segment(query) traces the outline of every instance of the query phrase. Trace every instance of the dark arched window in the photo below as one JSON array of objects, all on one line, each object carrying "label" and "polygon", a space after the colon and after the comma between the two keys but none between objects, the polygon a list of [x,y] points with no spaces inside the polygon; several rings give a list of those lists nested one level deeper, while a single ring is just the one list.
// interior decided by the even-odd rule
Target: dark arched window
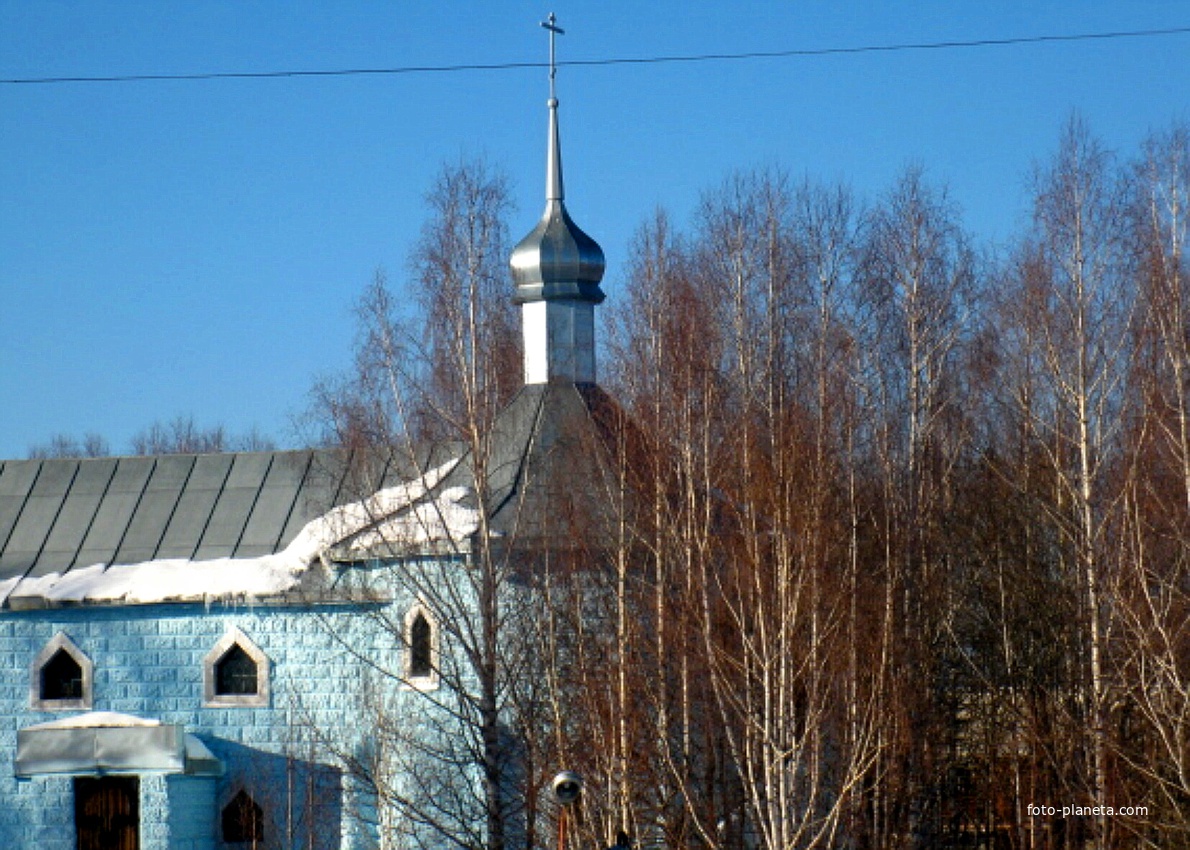
[{"label": "dark arched window", "polygon": [[58,650],[41,669],[40,696],[41,700],[79,700],[83,698],[83,671],[81,665],[65,648]]},{"label": "dark arched window", "polygon": [[203,658],[203,705],[209,707],[267,707],[270,703],[270,660],[251,638],[235,626],[231,626]]},{"label": "dark arched window", "polygon": [[415,618],[410,628],[410,675],[415,677],[432,675],[432,627],[424,615],[419,612]]},{"label": "dark arched window", "polygon": [[254,695],[258,693],[258,671],[257,664],[237,642],[231,646],[215,665],[215,692],[216,696],[237,695]]},{"label": "dark arched window", "polygon": [[30,706],[35,710],[46,711],[56,711],[90,709],[92,704],[92,683],[93,663],[64,632],[58,632],[38,653],[32,664],[29,685]]},{"label": "dark arched window", "polygon": [[224,843],[236,843],[259,842],[264,840],[264,827],[263,810],[246,791],[241,789],[224,808],[221,815],[222,835]]}]

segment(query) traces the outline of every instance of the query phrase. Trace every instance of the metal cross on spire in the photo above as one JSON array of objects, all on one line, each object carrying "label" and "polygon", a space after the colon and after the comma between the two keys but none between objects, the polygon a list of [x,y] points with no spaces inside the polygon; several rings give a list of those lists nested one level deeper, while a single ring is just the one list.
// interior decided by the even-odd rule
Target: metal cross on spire
[{"label": "metal cross on spire", "polygon": [[564,30],[556,25],[556,16],[551,11],[547,21],[540,22],[540,26],[548,30],[550,34],[549,39],[549,62],[550,70],[549,74],[550,84],[550,96],[551,100],[556,100],[555,87],[556,66],[555,55],[555,36],[565,34]]}]

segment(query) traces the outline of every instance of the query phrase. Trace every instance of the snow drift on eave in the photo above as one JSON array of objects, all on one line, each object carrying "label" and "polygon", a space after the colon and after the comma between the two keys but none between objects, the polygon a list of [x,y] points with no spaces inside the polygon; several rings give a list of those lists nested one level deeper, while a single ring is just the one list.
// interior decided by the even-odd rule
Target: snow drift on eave
[{"label": "snow drift on eave", "polygon": [[225,558],[202,561],[169,559],[119,565],[98,564],[30,578],[13,578],[0,583],[0,604],[11,598],[38,598],[54,603],[82,603],[87,602],[141,604],[160,602],[273,597],[292,590],[308,570],[333,546],[338,554],[367,553],[382,544],[390,551],[415,550],[437,541],[461,542],[478,528],[478,510],[463,504],[473,491],[465,487],[449,487],[430,497],[431,491],[459,464],[457,457],[409,482],[379,491],[366,499],[334,508],[307,523],[283,551],[254,558]]}]

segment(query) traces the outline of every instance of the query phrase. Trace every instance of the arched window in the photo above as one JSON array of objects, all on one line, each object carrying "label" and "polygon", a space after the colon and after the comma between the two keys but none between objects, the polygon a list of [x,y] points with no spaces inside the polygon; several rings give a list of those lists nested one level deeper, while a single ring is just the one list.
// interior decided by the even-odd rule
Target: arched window
[{"label": "arched window", "polygon": [[64,649],[59,649],[41,669],[41,699],[46,700],[78,700],[82,698],[83,688],[83,673],[81,665]]},{"label": "arched window", "polygon": [[241,789],[222,810],[221,816],[222,838],[225,843],[235,843],[262,842],[265,837],[263,809],[245,790]]},{"label": "arched window", "polygon": [[409,649],[410,654],[409,673],[411,677],[422,677],[431,675],[433,670],[432,655],[432,629],[423,612],[418,612],[410,628]]},{"label": "arched window", "polygon": [[258,690],[258,669],[256,663],[238,643],[233,645],[215,664],[215,696],[240,695],[255,695]]},{"label": "arched window", "polygon": [[404,669],[406,683],[409,687],[424,689],[438,687],[439,637],[437,624],[431,613],[423,606],[419,604],[412,607],[406,614],[404,625],[404,634],[406,651]]},{"label": "arched window", "polygon": [[270,662],[262,650],[238,628],[232,626],[204,658],[204,705],[212,707],[264,707],[269,705],[270,685]]},{"label": "arched window", "polygon": [[69,710],[90,709],[92,702],[92,661],[61,631],[43,647],[33,663],[30,687],[30,701],[32,708],[40,710]]}]

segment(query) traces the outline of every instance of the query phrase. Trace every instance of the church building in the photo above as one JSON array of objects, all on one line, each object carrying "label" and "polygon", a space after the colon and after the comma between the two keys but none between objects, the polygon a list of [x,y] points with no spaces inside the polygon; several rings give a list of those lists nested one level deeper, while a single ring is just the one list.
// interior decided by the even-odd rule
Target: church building
[{"label": "church building", "polygon": [[[443,700],[426,699],[448,685],[441,671],[464,664],[436,609],[409,574],[450,576],[468,569],[479,534],[527,545],[551,533],[545,522],[577,497],[565,479],[590,478],[587,442],[610,405],[596,383],[595,308],[602,300],[603,253],[569,216],[564,200],[557,108],[551,77],[545,213],[512,254],[513,301],[520,305],[524,338],[524,385],[494,422],[481,466],[466,445],[435,446],[404,456],[334,450],[0,461],[0,839],[7,847],[46,850],[198,850],[251,847],[394,848],[415,826],[399,822],[360,768],[378,757],[370,707],[380,702],[407,717],[413,734]],[[475,781],[463,768],[453,781]]]}]

